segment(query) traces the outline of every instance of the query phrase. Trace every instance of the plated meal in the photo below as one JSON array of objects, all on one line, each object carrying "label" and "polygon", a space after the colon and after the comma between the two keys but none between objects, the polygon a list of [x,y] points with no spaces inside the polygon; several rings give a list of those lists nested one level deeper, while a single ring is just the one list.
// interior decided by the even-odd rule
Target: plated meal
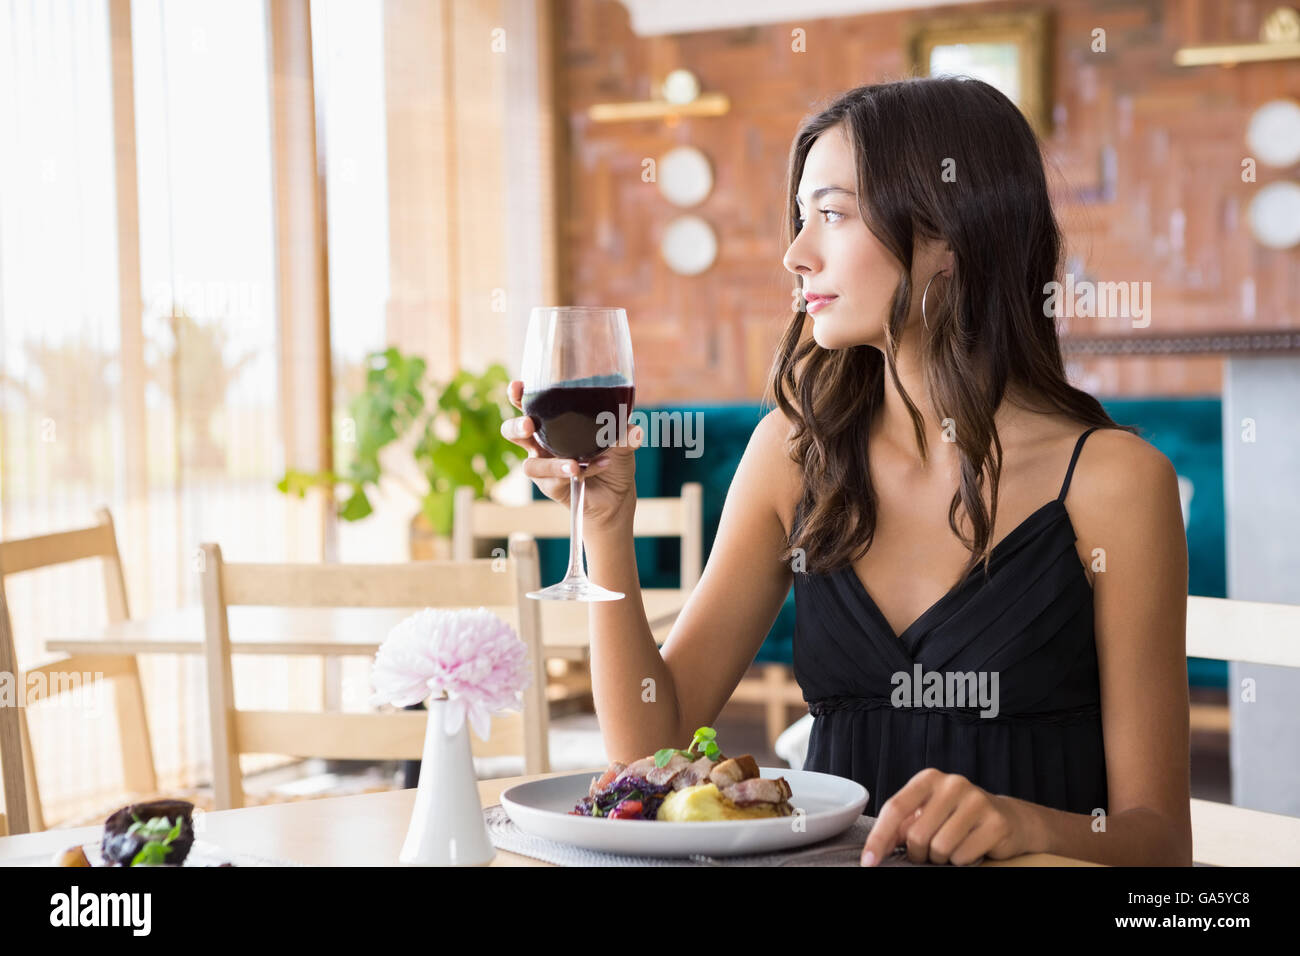
[{"label": "plated meal", "polygon": [[[104,866],[181,866],[195,843],[192,815],[195,805],[185,800],[157,800],[129,805],[114,812],[106,820],[100,848]],[[93,865],[81,845],[54,854],[53,865],[69,867],[89,867]]]},{"label": "plated meal", "polygon": [[[677,774],[681,761],[670,767],[671,759],[624,767],[612,766],[594,779],[591,772],[561,774],[519,783],[502,790],[500,801],[511,823],[527,837],[620,856],[673,857],[748,855],[811,845],[843,833],[859,820],[868,798],[867,790],[854,780],[825,773],[760,766],[757,777],[748,776],[754,765],[740,756],[731,767],[725,754],[711,751],[707,745],[688,748],[684,759],[695,768],[687,778]],[[671,778],[657,783],[644,778],[654,769]],[[627,800],[642,802],[639,812],[630,802],[615,816],[612,812]],[[615,786],[621,776],[628,787]],[[708,768],[708,779],[696,775]],[[700,763],[701,756],[709,757],[710,764]],[[772,789],[756,783],[771,781]]]},{"label": "plated meal", "polygon": [[676,823],[758,819],[793,815],[791,786],[783,777],[764,777],[751,754],[730,758],[719,749],[714,729],[701,726],[686,749],[667,748],[628,764],[613,761],[603,774],[591,780],[587,795],[579,800],[570,815],[616,819],[655,820]]}]

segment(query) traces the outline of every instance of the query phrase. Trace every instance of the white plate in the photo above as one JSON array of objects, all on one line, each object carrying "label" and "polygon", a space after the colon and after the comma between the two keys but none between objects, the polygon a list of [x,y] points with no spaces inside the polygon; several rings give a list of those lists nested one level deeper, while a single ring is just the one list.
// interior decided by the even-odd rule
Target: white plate
[{"label": "white plate", "polygon": [[[255,866],[301,866],[296,862],[262,857],[250,854],[227,851],[218,846],[196,839],[181,867],[213,867],[228,862],[240,867]],[[23,867],[52,867],[53,851],[30,856],[0,860],[0,867],[18,866]],[[81,845],[92,867],[105,867],[101,845],[97,842]],[[69,868],[68,873],[74,873],[74,869]]]},{"label": "white plate", "polygon": [[759,770],[763,778],[784,777],[793,792],[789,802],[796,810],[796,816],[737,821],[675,823],[643,820],[616,820],[579,816],[568,813],[587,792],[594,773],[571,774],[518,784],[503,791],[499,801],[509,817],[521,830],[542,838],[604,852],[644,856],[682,857],[697,854],[723,856],[762,853],[816,843],[842,833],[860,817],[868,799],[867,789],[851,779],[816,772],[764,767]]}]

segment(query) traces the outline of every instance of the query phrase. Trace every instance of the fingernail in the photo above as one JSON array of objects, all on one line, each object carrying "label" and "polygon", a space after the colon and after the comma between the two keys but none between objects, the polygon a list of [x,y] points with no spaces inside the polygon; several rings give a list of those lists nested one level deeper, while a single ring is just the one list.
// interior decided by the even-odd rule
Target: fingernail
[{"label": "fingernail", "polygon": [[562,466],[563,473],[568,474],[573,474],[572,466],[567,463]]},{"label": "fingernail", "polygon": [[861,864],[864,866],[874,866],[876,862],[875,852],[867,850],[861,857]]}]

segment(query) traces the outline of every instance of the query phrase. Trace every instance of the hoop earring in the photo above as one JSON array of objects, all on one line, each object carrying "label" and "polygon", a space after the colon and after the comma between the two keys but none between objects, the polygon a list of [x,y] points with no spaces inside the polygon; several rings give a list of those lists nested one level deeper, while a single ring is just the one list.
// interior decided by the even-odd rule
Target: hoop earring
[{"label": "hoop earring", "polygon": [[923,291],[923,296],[921,306],[922,315],[924,327],[928,330],[929,327],[925,309],[926,303],[926,299],[930,285],[936,277],[944,273],[942,269],[933,275],[927,283]]}]

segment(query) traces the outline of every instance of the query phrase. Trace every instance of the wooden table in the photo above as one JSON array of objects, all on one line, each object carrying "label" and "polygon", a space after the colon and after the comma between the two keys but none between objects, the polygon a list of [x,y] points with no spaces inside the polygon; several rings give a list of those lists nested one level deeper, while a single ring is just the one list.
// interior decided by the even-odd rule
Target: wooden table
[{"label": "wooden table", "polygon": [[[398,866],[398,855],[407,830],[416,790],[405,790],[312,800],[206,813],[200,839],[228,851],[242,852],[318,866]],[[0,838],[0,865],[97,841],[103,833],[100,826],[89,826]],[[480,800],[485,807],[499,802],[500,791],[517,783],[579,771],[565,771],[526,777],[501,778],[479,781]],[[1042,853],[1006,861],[988,862],[982,865],[1093,865]],[[551,866],[546,862],[498,850],[490,866]],[[597,767],[583,772],[595,776],[605,768]]]},{"label": "wooden table", "polygon": [[1191,817],[1193,833],[1193,855],[1195,862],[1216,866],[1300,866],[1300,817],[1264,812],[1211,801],[1192,799],[1191,804]]},{"label": "wooden table", "polygon": [[[206,813],[201,839],[229,851],[249,853],[318,866],[395,865],[411,814],[416,790],[405,790],[312,800]],[[1300,819],[1196,799],[1191,801],[1195,862],[1216,866],[1294,866],[1300,863]],[[98,825],[0,838],[0,865],[96,841],[103,833]],[[1096,864],[1049,854],[1031,854],[1004,861],[986,861],[983,866],[1090,866]],[[484,807],[498,803],[500,793],[513,784],[577,771],[479,781],[479,795]],[[550,866],[545,862],[498,850],[491,866]],[[605,768],[594,767],[582,773],[595,775]]]},{"label": "wooden table", "polygon": [[[232,651],[241,654],[332,656],[373,656],[390,629],[419,608],[284,608],[239,606],[228,608]],[[91,632],[47,639],[47,650],[72,654],[202,654],[204,633],[202,607],[193,606],[109,625]],[[589,657],[588,605],[580,602],[542,601],[542,636],[547,658],[582,662]],[[662,645],[687,598],[680,589],[643,589],[644,608],[656,641]],[[513,608],[493,608],[494,612],[515,625]]]}]

